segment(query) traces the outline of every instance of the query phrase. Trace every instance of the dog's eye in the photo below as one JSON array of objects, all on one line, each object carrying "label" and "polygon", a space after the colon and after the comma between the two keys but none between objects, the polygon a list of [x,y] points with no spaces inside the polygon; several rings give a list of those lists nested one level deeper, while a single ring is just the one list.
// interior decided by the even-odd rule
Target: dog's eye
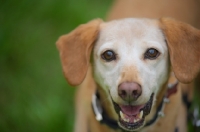
[{"label": "dog's eye", "polygon": [[115,53],[113,52],[114,51],[109,50],[105,51],[101,56],[102,58],[103,59],[107,61],[111,61],[116,59]]},{"label": "dog's eye", "polygon": [[156,50],[157,49],[151,48],[147,50],[145,54],[145,58],[148,59],[156,59],[159,55],[160,53]]}]

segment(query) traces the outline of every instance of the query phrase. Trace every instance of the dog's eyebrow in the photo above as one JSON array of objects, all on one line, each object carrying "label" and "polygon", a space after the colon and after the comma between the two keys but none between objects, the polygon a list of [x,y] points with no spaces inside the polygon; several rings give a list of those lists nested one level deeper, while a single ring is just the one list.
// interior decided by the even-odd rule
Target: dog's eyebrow
[{"label": "dog's eyebrow", "polygon": [[107,35],[103,34],[104,35],[100,34],[99,40],[103,42],[109,42],[117,39],[116,38],[114,35],[110,34],[105,34]]},{"label": "dog's eyebrow", "polygon": [[111,41],[107,42],[107,40],[102,46],[101,44],[99,48],[98,49],[97,54],[100,55],[101,54],[103,50],[108,49],[114,49],[113,44],[114,43],[116,43]]},{"label": "dog's eyebrow", "polygon": [[[166,45],[163,45],[157,41],[146,41],[144,42],[147,46],[147,48],[155,48],[160,51],[160,52],[164,52],[164,49],[162,49],[166,47],[167,49]],[[159,49],[157,49],[157,48],[158,48]]]}]

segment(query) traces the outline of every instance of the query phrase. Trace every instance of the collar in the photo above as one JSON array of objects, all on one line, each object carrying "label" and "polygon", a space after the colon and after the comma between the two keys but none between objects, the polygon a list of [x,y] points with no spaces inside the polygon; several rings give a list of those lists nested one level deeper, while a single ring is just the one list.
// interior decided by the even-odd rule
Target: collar
[{"label": "collar", "polygon": [[[105,124],[111,128],[116,129],[120,129],[120,127],[118,125],[117,121],[113,120],[114,119],[109,118],[105,111],[103,109],[100,102],[100,97],[98,92],[95,93],[97,94],[93,94],[92,99],[92,106],[94,114],[95,114],[96,120],[103,124]],[[163,117],[165,116],[163,110],[164,110],[164,106],[165,104],[170,102],[169,97],[177,92],[177,86],[178,82],[177,82],[173,84],[168,84],[168,88],[165,95],[162,100],[158,107],[154,116],[150,121],[145,124],[145,127],[149,126],[156,122],[158,118],[159,117]]]}]

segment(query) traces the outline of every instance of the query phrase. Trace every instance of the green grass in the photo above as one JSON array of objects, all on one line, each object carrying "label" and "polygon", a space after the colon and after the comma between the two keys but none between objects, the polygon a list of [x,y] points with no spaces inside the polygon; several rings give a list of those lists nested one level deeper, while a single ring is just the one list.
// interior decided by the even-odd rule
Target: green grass
[{"label": "green grass", "polygon": [[111,4],[111,0],[62,0],[58,1],[52,0],[41,0],[32,1],[28,0],[8,1],[2,0],[0,6],[0,131],[3,132],[56,132],[71,132],[73,128],[74,116],[74,96],[75,88],[71,88],[66,82],[63,76],[58,52],[56,48],[55,43],[59,36],[69,32],[81,23],[85,23],[90,20],[96,18],[104,18],[108,9]]}]

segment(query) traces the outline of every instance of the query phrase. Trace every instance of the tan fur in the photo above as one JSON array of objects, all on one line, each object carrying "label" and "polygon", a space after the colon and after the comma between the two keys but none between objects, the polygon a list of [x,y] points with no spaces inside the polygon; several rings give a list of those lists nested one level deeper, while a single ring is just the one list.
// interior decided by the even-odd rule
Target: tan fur
[{"label": "tan fur", "polygon": [[146,132],[146,131],[149,132],[174,132],[174,130],[176,126],[176,119],[178,115],[178,112],[176,112],[180,109],[181,97],[181,91],[179,87],[177,94],[176,92],[176,95],[172,95],[169,99],[170,99],[170,103],[166,105],[165,104],[164,114],[165,112],[165,117],[161,118],[159,118],[159,120],[153,125],[148,128],[145,128],[149,130],[144,131]]},{"label": "tan fur", "polygon": [[[91,97],[96,90],[96,84],[93,79],[93,78],[86,77],[83,82],[78,86],[75,98],[76,115],[75,124],[75,132],[88,132],[88,126],[89,122],[90,122],[88,117],[92,115],[93,115],[91,108]],[[91,66],[89,66],[86,76],[92,76]]]},{"label": "tan fur", "polygon": [[[119,83],[120,84],[123,82],[135,82],[139,84],[141,83],[139,82],[141,82],[139,77],[138,76],[138,72],[136,68],[132,66],[126,66],[128,67],[124,67],[122,72],[121,75],[121,79]],[[131,74],[134,73],[136,74]]]},{"label": "tan fur", "polygon": [[[177,122],[176,120],[177,128],[178,126],[180,132],[187,132],[187,116],[182,116],[187,114],[187,109],[184,103],[183,104],[182,100],[179,106],[178,111]],[[191,102],[193,95],[193,86],[190,86],[194,84],[192,83],[186,85],[179,82],[178,86],[178,90],[180,91],[184,91],[183,90],[191,92],[192,93],[188,93],[188,97],[190,98],[188,98]],[[177,82],[177,78],[175,76],[173,72],[170,75],[170,77],[168,81],[169,84],[175,84]],[[187,90],[190,89],[192,90]]]},{"label": "tan fur", "polygon": [[[57,46],[59,50],[64,73],[66,78],[71,85],[77,85],[81,83],[78,87],[76,97],[76,117],[75,132],[116,132],[105,125],[103,125],[96,121],[91,106],[91,96],[96,90],[97,86],[93,78],[92,72],[92,68],[89,64],[89,59],[93,44],[98,36],[99,26],[102,21],[100,20],[95,20],[87,24],[83,25],[76,29],[70,34],[62,36],[57,42]],[[191,82],[194,78],[199,70],[200,61],[199,59],[200,53],[199,40],[200,33],[186,24],[167,19],[160,19],[160,26],[166,36],[170,51],[170,57],[173,69],[178,79],[183,82]],[[152,0],[147,1],[141,0],[117,0],[110,12],[108,18],[110,20],[129,17],[138,17],[159,18],[164,16],[173,17],[177,19],[191,24],[196,27],[200,27],[200,8],[197,6],[200,5],[199,0],[188,0],[184,1],[180,0],[166,0],[162,1]],[[143,130],[143,131],[154,132],[170,132],[174,131],[174,127],[178,125],[180,132],[185,132],[186,128],[186,110],[181,100],[181,94],[182,90],[189,94],[190,99],[192,99],[192,92],[193,83],[185,84],[180,83],[178,86],[178,92],[170,97],[170,103],[166,105],[164,110],[166,115],[164,118],[160,118],[155,124]],[[102,105],[106,110],[110,117],[116,118],[118,117],[114,117],[112,105],[105,101]],[[141,80],[136,76],[129,74],[124,73],[124,77],[122,74],[122,80]],[[166,84],[164,84],[157,99],[157,106],[162,98],[166,90]],[[168,82],[172,83],[177,80],[171,74]],[[181,41],[184,39],[178,39],[182,42],[177,44],[176,37],[183,38],[189,38],[185,41]],[[104,92],[100,90],[101,96],[106,99]],[[137,70],[129,69],[135,73],[137,73]],[[186,73],[182,74],[183,69],[186,69]],[[181,54],[182,58],[176,54]],[[176,30],[172,32],[172,28]],[[190,45],[186,44],[190,41]],[[195,53],[192,56],[191,53]]]},{"label": "tan fur", "polygon": [[165,16],[166,17],[171,17],[181,21],[183,21],[192,25],[196,27],[200,26],[199,24],[200,20],[200,10],[199,6],[200,4],[200,0],[175,0],[177,1],[171,0],[125,0],[127,1],[119,0],[115,0],[114,4],[111,9],[108,15],[108,20],[118,19],[132,17],[136,17],[143,18],[141,17],[150,18],[160,18]]},{"label": "tan fur", "polygon": [[186,83],[192,82],[192,81],[197,75],[200,69],[199,64],[200,66],[200,31],[187,24],[180,22],[175,21],[171,19],[168,19],[164,18],[160,20],[161,22],[161,28],[166,36],[170,55],[170,58],[173,70],[174,71],[176,76],[181,82]]},{"label": "tan fur", "polygon": [[87,24],[82,25],[80,26],[70,33],[66,35],[61,36],[57,42],[56,43],[59,50],[64,74],[69,84],[74,85],[79,85],[84,79],[86,75],[89,64],[90,57],[91,51],[93,46],[92,45],[96,39],[98,35],[99,27],[99,25],[102,21],[99,19],[91,21]]}]

